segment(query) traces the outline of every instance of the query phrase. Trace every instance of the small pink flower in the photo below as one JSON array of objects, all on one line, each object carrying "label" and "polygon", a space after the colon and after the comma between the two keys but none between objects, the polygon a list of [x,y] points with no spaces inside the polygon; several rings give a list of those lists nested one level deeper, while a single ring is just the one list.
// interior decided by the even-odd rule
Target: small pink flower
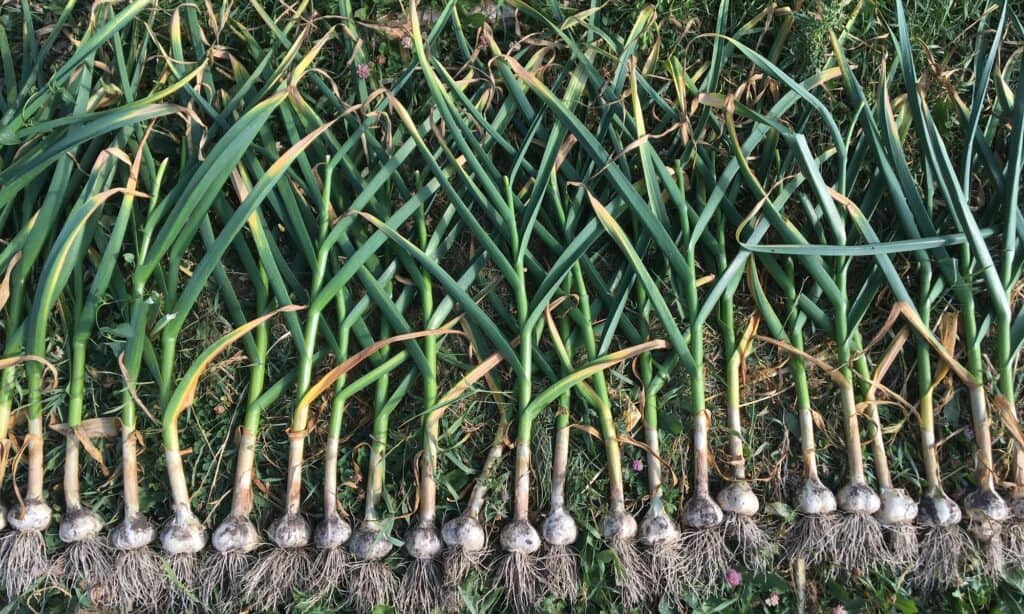
[{"label": "small pink flower", "polygon": [[831,614],[847,614],[847,611],[845,607],[841,605],[835,605],[831,610]]},{"label": "small pink flower", "polygon": [[368,79],[370,75],[370,68],[368,64],[362,63],[357,65],[356,72],[357,77],[362,80]]},{"label": "small pink flower", "polygon": [[640,459],[636,459],[631,462],[631,469],[636,472],[643,471],[644,467],[644,462]]},{"label": "small pink flower", "polygon": [[780,597],[778,593],[773,593],[763,601],[766,607],[773,608],[779,605],[780,601]]},{"label": "small pink flower", "polygon": [[739,571],[733,568],[730,568],[725,575],[725,579],[728,584],[733,588],[738,587],[741,583],[742,577]]}]

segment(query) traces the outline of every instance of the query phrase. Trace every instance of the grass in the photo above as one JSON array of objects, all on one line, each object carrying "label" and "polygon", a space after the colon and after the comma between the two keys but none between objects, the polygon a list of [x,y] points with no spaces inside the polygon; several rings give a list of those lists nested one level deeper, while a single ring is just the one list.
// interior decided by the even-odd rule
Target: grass
[{"label": "grass", "polygon": [[[347,277],[351,305],[368,302],[364,324],[351,328],[358,347],[402,325],[415,329],[427,325],[410,278],[434,270],[346,209],[356,202],[402,237],[416,237],[415,211],[427,211],[425,229],[443,245],[434,261],[451,280],[432,279],[438,301],[450,295],[458,314],[473,300],[480,310],[466,317],[467,336],[440,342],[438,384],[442,393],[485,355],[519,335],[513,280],[497,258],[512,260],[514,240],[501,206],[514,200],[513,218],[541,202],[524,266],[533,301],[574,239],[592,237],[578,259],[590,293],[596,341],[614,350],[641,342],[634,328],[644,307],[626,299],[617,324],[615,307],[628,266],[579,189],[581,181],[622,220],[656,291],[670,299],[652,323],[652,337],[688,336],[695,309],[676,309],[680,279],[651,225],[644,232],[628,195],[647,203],[648,187],[673,205],[666,179],[676,158],[702,200],[677,204],[697,214],[733,159],[725,112],[700,94],[736,94],[737,102],[762,114],[791,88],[713,33],[727,34],[774,61],[798,83],[838,63],[828,34],[842,34],[847,57],[871,110],[878,108],[881,83],[895,73],[895,10],[882,3],[737,3],[721,14],[703,2],[656,2],[650,27],[634,32],[645,8],[621,2],[602,8],[588,27],[563,21],[582,6],[524,5],[515,28],[482,29],[471,2],[420,4],[419,10],[452,8],[462,24],[442,23],[428,46],[435,82],[428,83],[416,45],[367,25],[387,21],[403,7],[389,0],[351,5],[316,1],[291,5],[254,2],[205,6],[169,3],[76,6],[62,18],[63,5],[0,4],[3,138],[0,154],[0,269],[8,266],[30,218],[49,194],[63,216],[97,180],[126,186],[136,154],[140,192],[126,248],[88,341],[85,395],[87,416],[121,417],[123,377],[117,360],[129,342],[132,305],[152,302],[145,329],[154,355],[143,357],[137,395],[156,418],[165,399],[159,383],[175,380],[216,339],[258,314],[253,271],[263,270],[276,304],[323,302],[324,320],[313,381],[344,356],[334,342],[344,319],[333,302],[312,291],[314,239],[323,166],[328,155],[340,156],[330,228],[350,225],[350,232],[330,252],[326,279]],[[186,474],[195,513],[210,529],[228,512],[237,434],[255,359],[267,361],[269,385],[290,374],[300,357],[300,316],[273,319],[267,356],[240,342],[207,368],[193,405],[180,419]],[[774,531],[791,519],[801,471],[788,353],[756,343],[744,363],[741,391],[748,473]],[[967,122],[956,105],[971,102],[977,36],[985,2],[948,6],[928,0],[906,4],[913,53],[939,132],[958,161]],[[613,577],[614,557],[599,532],[609,486],[598,412],[582,394],[575,396],[566,503],[579,525],[580,575],[587,609],[621,610]],[[921,596],[898,573],[872,573],[836,580],[812,573],[808,596],[822,610],[841,605],[849,611],[1016,610],[1024,583],[1018,569],[997,583],[975,574],[943,595]],[[479,384],[441,420],[438,517],[458,515],[489,445],[501,402],[516,407],[515,350],[496,373],[497,392]],[[390,538],[399,544],[418,502],[415,484],[423,390],[414,384],[391,418],[381,510]],[[675,515],[693,484],[690,379],[678,365],[659,395],[667,511]],[[300,393],[290,386],[265,410],[257,442],[253,521],[265,528],[282,510],[287,462],[284,435]],[[275,159],[330,117],[337,122],[305,148],[233,237],[192,306],[176,314],[177,299],[210,248],[197,227],[206,222],[216,238]],[[640,515],[647,499],[642,428],[635,418],[642,394],[633,365],[625,362],[605,373],[620,440],[627,510]],[[937,423],[945,488],[958,501],[974,486],[971,408],[948,378],[937,389]],[[380,405],[370,389],[352,398],[346,408],[339,465],[339,503],[353,525],[364,507],[372,418]],[[706,600],[681,597],[695,611],[795,609],[790,567],[782,561],[765,577],[741,570],[742,582]],[[821,477],[831,488],[841,485],[846,450],[832,384],[811,369]],[[96,442],[105,466],[83,458],[82,497],[100,517],[113,521],[121,512],[119,445],[115,439]],[[159,522],[171,505],[157,422],[140,406],[142,513]],[[922,484],[914,411],[893,403],[880,407],[895,482]],[[47,319],[44,352],[65,379],[71,368],[66,349],[77,291],[74,282],[62,289]],[[311,406],[302,510],[318,510],[329,400]],[[794,145],[771,140],[750,155],[751,176],[767,188],[796,174]],[[534,510],[547,509],[554,415],[544,410],[533,427]],[[5,606],[5,611],[91,607],[91,591],[41,586]],[[510,512],[512,459],[509,453],[492,477],[482,519],[494,538]],[[802,210],[795,197],[783,211],[814,242],[835,242],[816,194],[806,185],[796,192],[815,204]],[[840,78],[813,92],[845,136],[859,121]],[[814,156],[833,146],[827,122],[795,102],[782,118],[804,133]],[[715,334],[705,337],[708,407],[716,413],[723,405],[725,355]],[[97,212],[76,264],[87,272],[117,216],[114,203]],[[713,490],[726,482],[728,428],[715,414],[709,431]],[[551,340],[539,335],[531,394],[541,393],[560,373]],[[61,512],[60,438],[49,433],[45,459],[47,499]],[[501,597],[483,577],[461,588],[465,609],[499,609]],[[914,395],[915,357],[905,351],[885,382],[908,399]],[[740,172],[722,214],[743,217],[759,199]],[[993,422],[996,474],[1010,478],[1012,432],[997,419]],[[1011,18],[996,64],[1015,82],[1014,59],[1024,34]],[[895,290],[884,288],[859,323],[866,336],[881,326]],[[32,386],[25,367],[8,367],[15,410],[25,408]],[[281,102],[241,138],[233,125],[278,91]],[[812,356],[836,365],[837,344],[818,328],[805,345]],[[761,317],[742,285],[736,297],[738,333]],[[982,124],[993,143],[1009,113],[988,98]],[[43,416],[65,422],[64,389],[42,396]],[[18,319],[11,304],[1,325],[5,354],[15,353]],[[170,364],[160,364],[161,332],[175,314],[174,351]],[[916,182],[926,181],[913,129],[904,146]],[[643,113],[633,113],[627,74],[635,65],[642,84]],[[870,221],[888,241],[899,233],[882,203]],[[4,503],[15,503],[11,483],[24,484],[24,459],[3,483]],[[738,110],[735,122],[741,140],[755,132],[759,119]],[[851,288],[876,270],[874,263],[852,258]],[[850,177],[846,195],[868,191],[872,180],[864,169]],[[43,240],[40,266],[65,218],[54,214]],[[105,180],[100,152],[108,148],[125,158]],[[573,366],[587,364],[584,336],[575,323]],[[148,223],[153,223],[157,258],[138,253]],[[576,107],[560,106],[574,76],[584,81]],[[151,261],[155,268],[140,294],[132,286],[132,274]],[[390,375],[391,390],[417,368],[414,355]],[[23,316],[42,273],[29,266]],[[554,188],[534,188],[536,169],[552,171]],[[724,56],[719,79],[706,81],[715,49]],[[178,225],[184,239],[161,243],[163,226]],[[102,37],[86,58],[76,56],[91,32]],[[660,241],[678,242],[677,211]],[[945,293],[935,314],[963,308]],[[784,243],[788,237],[774,224],[764,243]],[[400,570],[409,559],[397,548],[386,561]],[[570,605],[546,598],[539,609],[564,612]],[[51,552],[61,547],[54,523],[45,535]],[[212,178],[188,191],[181,187],[204,171]],[[462,278],[486,249],[485,270]],[[828,181],[835,182],[839,161],[822,163]],[[385,279],[377,296],[365,290],[371,279]],[[134,10],[115,32],[101,27]],[[670,612],[676,605],[667,596],[651,606]],[[910,267],[910,255],[892,257],[901,272]],[[640,140],[636,119],[642,116],[650,139]],[[494,58],[509,52],[524,69]],[[302,609],[327,610],[296,595]],[[698,275],[712,272],[699,253]],[[701,305],[715,283],[700,288]],[[690,86],[683,97],[673,77]],[[552,296],[576,293],[551,286]],[[561,153],[560,166],[543,157]],[[979,297],[981,279],[969,279]]]}]

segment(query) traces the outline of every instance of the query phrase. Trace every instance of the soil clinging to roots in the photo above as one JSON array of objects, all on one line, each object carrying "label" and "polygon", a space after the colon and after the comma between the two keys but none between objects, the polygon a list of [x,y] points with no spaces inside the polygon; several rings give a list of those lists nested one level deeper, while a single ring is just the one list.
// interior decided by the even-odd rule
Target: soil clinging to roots
[{"label": "soil clinging to roots", "polygon": [[517,614],[524,614],[531,612],[544,591],[544,581],[536,557],[522,552],[515,551],[506,553],[498,563],[497,576],[497,585],[505,591],[504,600],[506,607]]},{"label": "soil clinging to roots", "polygon": [[571,603],[575,602],[579,592],[579,585],[578,556],[571,547],[564,545],[548,545],[542,556],[541,563],[549,594],[556,599],[564,600]]},{"label": "soil clinging to roots", "polygon": [[974,546],[966,531],[957,525],[948,526],[926,527],[920,540],[917,563],[912,575],[913,581],[926,595],[953,587],[959,584],[966,562],[973,552]]},{"label": "soil clinging to roots", "polygon": [[12,601],[20,595],[26,592],[39,581],[51,575],[52,569],[47,557],[45,541],[42,532],[37,530],[15,531],[9,532],[0,539],[0,568],[2,572],[3,582],[8,598]]},{"label": "soil clinging to roots", "polygon": [[351,590],[351,600],[354,607],[359,611],[368,612],[378,605],[395,605],[399,585],[399,581],[394,571],[381,560],[364,560],[354,563]]}]

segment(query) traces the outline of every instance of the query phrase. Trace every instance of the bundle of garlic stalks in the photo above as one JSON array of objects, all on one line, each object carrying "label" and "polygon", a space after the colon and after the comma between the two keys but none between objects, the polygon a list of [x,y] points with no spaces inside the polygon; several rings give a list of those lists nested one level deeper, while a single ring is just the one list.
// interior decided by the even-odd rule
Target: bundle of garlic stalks
[{"label": "bundle of garlic stalks", "polygon": [[797,20],[771,6],[749,17],[726,1],[670,53],[662,52],[662,27],[693,28],[648,6],[615,24],[604,6],[580,11],[516,1],[488,11],[408,4],[405,24],[374,28],[349,0],[330,6],[161,5],[134,0],[47,11],[4,5],[0,48],[0,589],[16,608],[225,611],[331,608],[417,612],[792,606],[994,603],[1011,595],[1024,562],[1024,438],[1017,412],[1024,222],[1019,195],[1024,157],[1024,87],[1020,53],[1001,53],[1020,25],[1008,3],[995,3],[982,18],[968,87],[947,83],[937,104],[934,64],[922,64],[903,5],[896,2],[884,62],[869,70],[847,58],[865,56],[851,30],[862,6],[820,33],[830,52],[819,71],[782,68]]}]

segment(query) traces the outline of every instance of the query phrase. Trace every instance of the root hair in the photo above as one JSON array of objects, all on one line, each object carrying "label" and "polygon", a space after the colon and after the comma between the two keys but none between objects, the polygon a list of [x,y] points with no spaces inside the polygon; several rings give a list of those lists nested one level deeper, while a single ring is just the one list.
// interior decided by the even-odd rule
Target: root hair
[{"label": "root hair", "polygon": [[47,557],[45,541],[42,532],[37,530],[15,531],[9,532],[0,539],[0,567],[3,571],[3,584],[9,600],[13,601],[33,587],[39,581],[52,576],[53,569]]},{"label": "root hair", "polygon": [[615,556],[614,577],[625,609],[631,609],[642,603],[650,591],[653,584],[652,577],[635,539],[610,539],[609,544]]},{"label": "root hair", "polygon": [[414,559],[406,569],[403,575],[399,591],[399,611],[403,612],[429,614],[433,610],[443,608],[446,604],[445,591],[441,589],[444,576],[444,570],[442,562],[436,558]]},{"label": "root hair", "polygon": [[242,580],[241,593],[241,602],[256,608],[274,610],[283,605],[291,602],[294,590],[305,590],[310,574],[310,558],[306,548],[283,548],[272,546],[260,554]]},{"label": "root hair", "polygon": [[784,548],[788,556],[793,559],[803,559],[808,567],[822,569],[828,577],[834,574],[834,568],[832,564],[836,556],[836,530],[838,518],[838,514],[830,513],[828,514],[816,514],[800,515],[790,528],[784,542]]},{"label": "root hair", "polygon": [[365,560],[354,563],[351,590],[351,600],[354,607],[359,611],[368,612],[378,605],[395,605],[399,585],[399,581],[393,570],[380,560]]},{"label": "root hair", "polygon": [[248,552],[238,551],[219,552],[214,550],[205,553],[200,564],[200,576],[202,580],[199,587],[199,599],[206,609],[220,611],[234,611],[239,609],[239,600],[241,596],[241,587],[243,580],[253,563],[253,558]]},{"label": "root hair", "polygon": [[169,588],[169,579],[164,569],[160,556],[147,546],[135,549],[117,552],[114,559],[113,572],[103,589],[103,599],[99,602],[118,612],[133,611],[153,612],[160,609]]},{"label": "root hair", "polygon": [[461,546],[450,546],[442,553],[442,558],[446,584],[457,589],[473,574],[485,575],[490,571],[487,560],[491,550],[487,548],[480,550],[468,551]]},{"label": "root hair", "polygon": [[333,548],[319,549],[313,560],[311,570],[311,577],[308,588],[311,598],[315,602],[329,599],[335,591],[342,593],[348,590],[350,585],[353,560],[350,554],[342,546]]},{"label": "root hair", "polygon": [[886,565],[895,571],[900,572],[915,568],[919,557],[920,549],[918,527],[912,524],[883,525],[887,555]]},{"label": "root hair", "polygon": [[998,581],[1004,578],[1006,569],[1006,554],[1002,536],[1002,530],[1000,527],[988,541],[977,544],[977,565],[979,573],[983,576],[994,581]]},{"label": "root hair", "polygon": [[541,563],[549,594],[556,599],[564,600],[568,603],[575,603],[579,592],[579,585],[578,556],[573,549],[565,545],[548,545],[541,558]]},{"label": "root hair", "polygon": [[498,563],[497,576],[497,585],[505,590],[504,601],[507,608],[518,614],[525,614],[532,611],[536,603],[544,592],[544,582],[536,556],[517,551],[504,554]]},{"label": "root hair", "polygon": [[835,528],[835,534],[838,539],[835,544],[835,561],[838,569],[851,573],[867,573],[885,565],[891,559],[886,547],[884,532],[880,524],[874,517],[864,513],[841,513]]},{"label": "root hair", "polygon": [[723,524],[723,528],[727,541],[732,543],[734,547],[734,556],[742,562],[745,567],[757,574],[762,574],[766,572],[779,548],[770,535],[751,516],[726,512]]},{"label": "root hair", "polygon": [[646,598],[654,599],[663,594],[675,595],[681,592],[683,588],[682,575],[682,543],[678,537],[670,540],[658,542],[647,547],[644,552],[647,559],[645,567],[649,573],[649,583]]},{"label": "root hair", "polygon": [[106,539],[101,536],[68,543],[56,559],[54,563],[54,574],[59,576],[64,586],[69,590],[76,587],[89,591],[99,584],[106,581],[111,575],[113,570],[112,551]]},{"label": "root hair", "polygon": [[974,550],[974,546],[966,531],[957,525],[947,526],[926,527],[920,540],[917,562],[912,575],[912,580],[921,590],[926,595],[951,588],[959,584],[964,570],[966,561]]},{"label": "root hair", "polygon": [[195,553],[173,554],[166,559],[172,575],[169,579],[169,590],[168,601],[171,611],[186,611],[191,609],[198,601],[196,594],[199,576],[199,560]]},{"label": "root hair", "polygon": [[1017,518],[1013,518],[1008,522],[1004,524],[1001,533],[1006,564],[1019,568],[1024,568],[1024,522]]},{"label": "root hair", "polygon": [[720,590],[729,567],[730,552],[726,543],[723,527],[719,526],[698,529],[688,528],[683,531],[680,539],[682,556],[680,566],[681,576],[685,589],[705,600]]}]

